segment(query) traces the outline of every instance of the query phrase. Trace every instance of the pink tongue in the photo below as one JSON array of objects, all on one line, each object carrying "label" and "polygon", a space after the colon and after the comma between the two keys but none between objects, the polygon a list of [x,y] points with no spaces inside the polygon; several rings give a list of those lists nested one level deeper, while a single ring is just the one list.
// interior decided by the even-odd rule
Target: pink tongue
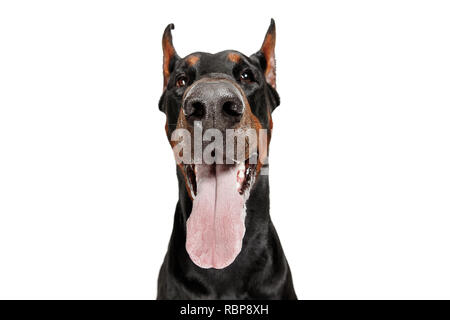
[{"label": "pink tongue", "polygon": [[215,165],[217,166],[198,165],[196,174],[197,178],[197,195],[193,202],[193,208],[190,216],[187,221],[187,228],[186,249],[193,262],[200,267],[221,269],[226,267],[232,263],[241,250],[243,237],[245,232],[245,217],[243,213],[244,201],[243,196],[238,193],[237,188],[237,166]]}]

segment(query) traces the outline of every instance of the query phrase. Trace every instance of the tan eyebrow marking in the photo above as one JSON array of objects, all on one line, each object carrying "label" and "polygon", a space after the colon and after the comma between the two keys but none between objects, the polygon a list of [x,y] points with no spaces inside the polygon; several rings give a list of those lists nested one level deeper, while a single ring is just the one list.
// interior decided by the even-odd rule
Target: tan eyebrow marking
[{"label": "tan eyebrow marking", "polygon": [[187,60],[188,65],[191,66],[195,65],[200,59],[198,56],[192,55],[188,57],[187,56],[186,62]]},{"label": "tan eyebrow marking", "polygon": [[228,59],[229,60],[235,63],[238,63],[239,62],[241,58],[239,54],[231,52],[232,53],[229,53],[227,57]]}]

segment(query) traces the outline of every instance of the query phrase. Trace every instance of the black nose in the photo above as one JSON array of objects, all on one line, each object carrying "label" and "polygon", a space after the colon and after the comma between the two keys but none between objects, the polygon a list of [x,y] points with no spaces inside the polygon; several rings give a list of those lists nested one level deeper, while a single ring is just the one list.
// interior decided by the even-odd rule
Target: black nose
[{"label": "black nose", "polygon": [[204,128],[210,128],[225,129],[233,127],[236,123],[240,121],[244,112],[244,104],[242,94],[230,80],[220,79],[202,79],[193,85],[186,94],[183,103],[183,109],[187,120],[191,122],[196,121],[202,121]]}]

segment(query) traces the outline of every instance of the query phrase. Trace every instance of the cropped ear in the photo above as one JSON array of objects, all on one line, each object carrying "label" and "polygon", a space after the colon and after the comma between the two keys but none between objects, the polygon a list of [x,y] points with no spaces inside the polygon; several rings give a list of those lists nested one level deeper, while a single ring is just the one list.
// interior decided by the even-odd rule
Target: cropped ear
[{"label": "cropped ear", "polygon": [[175,63],[179,58],[173,45],[172,40],[172,36],[171,32],[174,28],[174,24],[169,24],[165,29],[162,40],[163,56],[163,69],[164,83],[163,88],[165,89],[167,85],[170,74],[173,70]]},{"label": "cropped ear", "polygon": [[259,51],[254,54],[259,61],[264,71],[266,82],[272,86],[272,88],[276,89],[276,71],[275,50],[276,32],[275,25],[275,21],[271,18],[271,22],[267,32],[263,43]]}]

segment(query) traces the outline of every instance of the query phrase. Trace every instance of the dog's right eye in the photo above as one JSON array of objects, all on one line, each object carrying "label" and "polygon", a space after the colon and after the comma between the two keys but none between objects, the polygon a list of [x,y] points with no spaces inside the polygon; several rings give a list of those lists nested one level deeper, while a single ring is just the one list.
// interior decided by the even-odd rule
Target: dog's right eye
[{"label": "dog's right eye", "polygon": [[176,81],[176,86],[180,88],[183,87],[185,87],[187,85],[188,79],[186,75],[182,74],[182,75],[177,76]]}]

